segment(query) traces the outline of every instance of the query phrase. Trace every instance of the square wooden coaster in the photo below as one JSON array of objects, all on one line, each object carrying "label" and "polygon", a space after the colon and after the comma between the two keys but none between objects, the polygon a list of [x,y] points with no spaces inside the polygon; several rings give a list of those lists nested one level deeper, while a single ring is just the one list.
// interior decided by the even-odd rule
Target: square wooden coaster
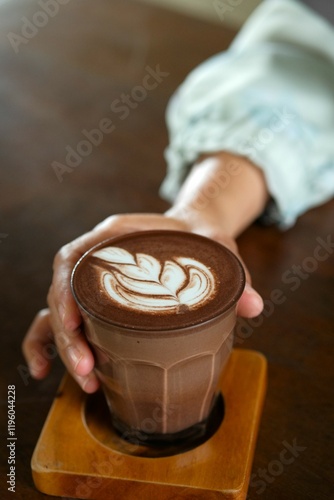
[{"label": "square wooden coaster", "polygon": [[263,355],[255,351],[234,349],[221,381],[221,391],[224,397],[225,409],[224,418],[218,429],[207,441],[193,449],[168,456],[151,455],[146,447],[128,443],[117,435],[109,424],[108,410],[102,397],[95,395],[87,396],[68,374],[64,377],[50,411],[33,454],[31,463],[33,479],[37,488],[46,494],[86,499],[134,500],[164,500],[201,499],[205,500],[226,499],[241,500],[246,498],[261,413],[265,395],[267,363]]}]

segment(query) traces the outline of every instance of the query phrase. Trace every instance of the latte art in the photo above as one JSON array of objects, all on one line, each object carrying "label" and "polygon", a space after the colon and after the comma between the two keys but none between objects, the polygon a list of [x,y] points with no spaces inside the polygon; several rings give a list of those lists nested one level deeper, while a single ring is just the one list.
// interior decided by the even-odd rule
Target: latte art
[{"label": "latte art", "polygon": [[98,266],[100,274],[100,281],[102,288],[110,299],[127,308],[140,311],[152,312],[177,311],[183,307],[192,308],[205,303],[215,295],[215,279],[209,268],[202,263],[192,258],[179,256],[162,263],[153,256],[142,253],[133,254],[124,249],[116,247],[107,247],[96,251],[92,255],[104,263]]}]

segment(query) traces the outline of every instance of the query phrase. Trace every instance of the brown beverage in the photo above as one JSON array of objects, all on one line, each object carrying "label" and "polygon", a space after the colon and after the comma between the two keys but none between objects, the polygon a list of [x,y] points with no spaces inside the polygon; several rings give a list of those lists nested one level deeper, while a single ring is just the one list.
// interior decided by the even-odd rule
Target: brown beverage
[{"label": "brown beverage", "polygon": [[162,441],[203,432],[204,427],[217,398],[218,381],[231,351],[236,314],[236,306],[244,287],[244,270],[235,255],[217,242],[191,233],[161,230],[132,233],[105,241],[90,250],[77,263],[72,276],[72,289],[83,315],[85,333],[95,352],[97,370],[110,408],[114,426],[127,438],[138,441]]}]

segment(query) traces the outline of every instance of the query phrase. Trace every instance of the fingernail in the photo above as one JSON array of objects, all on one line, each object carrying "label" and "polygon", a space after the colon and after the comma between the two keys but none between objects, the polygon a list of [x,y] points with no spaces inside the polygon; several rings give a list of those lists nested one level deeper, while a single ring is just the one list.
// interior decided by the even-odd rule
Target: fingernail
[{"label": "fingernail", "polygon": [[74,371],[75,371],[79,363],[83,357],[82,353],[74,346],[68,346],[66,350],[67,356],[73,367]]},{"label": "fingernail", "polygon": [[29,371],[31,376],[35,379],[39,380],[39,379],[43,378],[43,373],[46,368],[46,364],[44,367],[39,366],[33,362],[32,363],[30,362],[28,366]]},{"label": "fingernail", "polygon": [[87,378],[84,383],[82,387],[85,392],[90,393],[95,392],[97,389],[99,385],[98,381],[94,378]]},{"label": "fingernail", "polygon": [[30,373],[33,378],[37,378],[39,375],[40,371],[37,366],[33,363],[30,362],[28,366],[29,370]]},{"label": "fingernail", "polygon": [[45,370],[48,364],[47,360],[42,356],[35,350],[32,351],[33,356],[31,358],[28,363],[29,370],[31,374],[34,378],[39,376],[41,371]]}]

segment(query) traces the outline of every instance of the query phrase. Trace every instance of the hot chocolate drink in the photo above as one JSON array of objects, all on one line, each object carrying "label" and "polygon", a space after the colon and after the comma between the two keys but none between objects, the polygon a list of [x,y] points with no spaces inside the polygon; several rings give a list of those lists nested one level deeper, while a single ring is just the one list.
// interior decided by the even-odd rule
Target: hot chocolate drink
[{"label": "hot chocolate drink", "polygon": [[244,286],[244,274],[242,266],[234,254],[218,243],[206,238],[189,233],[176,231],[144,231],[121,236],[101,243],[85,254],[76,265],[72,277],[72,290],[83,314],[85,333],[96,354],[97,368],[111,411],[114,424],[126,437],[150,440],[186,432],[206,421],[215,402],[218,380],[231,350],[236,305]]}]

